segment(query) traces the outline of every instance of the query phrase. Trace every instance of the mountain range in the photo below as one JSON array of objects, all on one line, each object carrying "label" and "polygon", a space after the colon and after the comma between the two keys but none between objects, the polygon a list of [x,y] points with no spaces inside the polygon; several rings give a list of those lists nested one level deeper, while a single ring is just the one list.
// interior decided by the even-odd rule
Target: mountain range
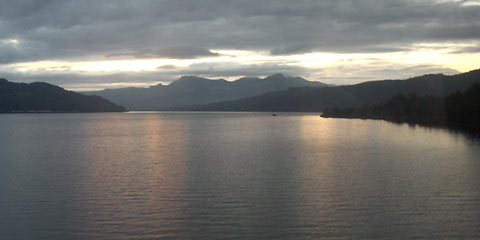
[{"label": "mountain range", "polygon": [[90,96],[70,91],[47,83],[37,82],[28,84],[10,82],[5,79],[0,79],[0,112],[96,112],[127,111],[122,105],[131,110],[182,110],[205,111],[301,111],[321,112],[326,108],[336,107],[341,108],[358,107],[364,105],[384,104],[396,95],[414,93],[418,96],[431,96],[442,97],[458,92],[463,92],[475,83],[480,83],[480,69],[456,75],[431,74],[403,80],[386,80],[365,82],[353,85],[333,86],[318,82],[309,81],[299,77],[287,77],[281,74],[272,75],[262,79],[253,77],[239,79],[235,81],[215,80],[191,76],[185,76],[167,85],[160,84],[146,88],[132,88],[110,89],[86,93],[94,96]]},{"label": "mountain range", "polygon": [[124,112],[126,109],[98,96],[89,96],[66,90],[57,86],[42,82],[36,82],[28,84],[24,83],[16,83],[7,81],[6,79],[0,78],[0,113],[27,112]]},{"label": "mountain range", "polygon": [[299,77],[290,77],[279,74],[275,74],[262,79],[255,77],[247,77],[232,81],[227,81],[223,79],[214,80],[192,76],[184,76],[168,85],[160,84],[146,88],[131,88],[109,89],[91,92],[85,92],[85,94],[98,95],[118,104],[125,106],[130,110],[170,110],[183,109],[195,105],[202,105],[217,102],[239,99],[261,95],[270,92],[286,90],[292,87],[325,87],[328,85],[320,82],[308,81]]},{"label": "mountain range", "polygon": [[204,105],[199,105],[182,108],[176,110],[221,111],[296,111],[300,112],[304,111],[319,112],[323,111],[327,107],[355,107],[367,104],[382,104],[386,102],[396,95],[414,93],[420,96],[430,95],[433,96],[445,96],[456,92],[460,92],[464,91],[474,84],[480,82],[480,69],[465,73],[449,76],[441,74],[431,74],[412,78],[405,80],[391,80],[371,81],[353,85],[341,86],[329,86],[320,88],[316,87],[299,87],[281,91],[272,92],[257,96],[231,101],[226,101]]}]

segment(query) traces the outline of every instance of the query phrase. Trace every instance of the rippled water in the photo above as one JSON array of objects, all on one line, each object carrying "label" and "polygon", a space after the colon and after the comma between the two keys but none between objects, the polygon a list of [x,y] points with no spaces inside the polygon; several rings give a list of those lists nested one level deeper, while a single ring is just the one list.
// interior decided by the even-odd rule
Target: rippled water
[{"label": "rippled water", "polygon": [[34,114],[0,115],[0,239],[281,239],[298,239],[453,238],[480,239],[480,144],[477,139],[446,130],[392,124],[385,121],[324,119],[316,115],[281,114],[277,118],[265,113],[112,113],[108,114]]}]

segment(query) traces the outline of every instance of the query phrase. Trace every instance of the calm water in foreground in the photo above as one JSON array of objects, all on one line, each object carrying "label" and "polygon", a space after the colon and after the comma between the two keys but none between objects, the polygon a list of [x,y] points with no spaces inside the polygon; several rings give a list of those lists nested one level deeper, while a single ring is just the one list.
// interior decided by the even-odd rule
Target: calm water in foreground
[{"label": "calm water in foreground", "polygon": [[26,114],[0,115],[0,239],[259,239],[374,239],[379,238],[480,239],[480,143],[478,139],[446,130],[393,124],[388,122],[369,120],[324,119],[316,115],[280,114],[276,118],[267,113],[113,113],[109,114]]}]

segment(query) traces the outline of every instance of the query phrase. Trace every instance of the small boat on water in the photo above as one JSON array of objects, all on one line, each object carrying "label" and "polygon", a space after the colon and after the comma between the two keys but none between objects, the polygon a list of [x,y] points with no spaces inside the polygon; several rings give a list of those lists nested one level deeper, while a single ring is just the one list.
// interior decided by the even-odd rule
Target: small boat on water
[{"label": "small boat on water", "polygon": [[273,116],[277,116],[274,112],[272,115]]}]

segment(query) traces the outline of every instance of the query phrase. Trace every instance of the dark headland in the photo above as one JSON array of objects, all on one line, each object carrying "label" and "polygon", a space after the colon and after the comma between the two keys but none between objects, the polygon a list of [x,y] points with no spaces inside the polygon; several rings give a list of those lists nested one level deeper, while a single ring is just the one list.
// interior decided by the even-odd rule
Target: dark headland
[{"label": "dark headland", "polygon": [[124,107],[117,105],[99,96],[89,96],[66,90],[60,87],[43,82],[25,83],[16,83],[7,81],[6,79],[0,78],[0,113],[17,113],[40,112],[124,112],[128,110]]},{"label": "dark headland", "polygon": [[472,129],[476,130],[480,130],[480,84],[476,83],[464,92],[458,92],[442,97],[434,96],[430,95],[426,96],[420,96],[415,93],[407,95],[399,94],[388,101],[384,104],[368,105],[366,104],[360,107],[340,108],[326,108],[321,116],[328,118],[349,118],[372,119],[378,119],[402,123],[402,122],[435,126],[448,126]]}]

